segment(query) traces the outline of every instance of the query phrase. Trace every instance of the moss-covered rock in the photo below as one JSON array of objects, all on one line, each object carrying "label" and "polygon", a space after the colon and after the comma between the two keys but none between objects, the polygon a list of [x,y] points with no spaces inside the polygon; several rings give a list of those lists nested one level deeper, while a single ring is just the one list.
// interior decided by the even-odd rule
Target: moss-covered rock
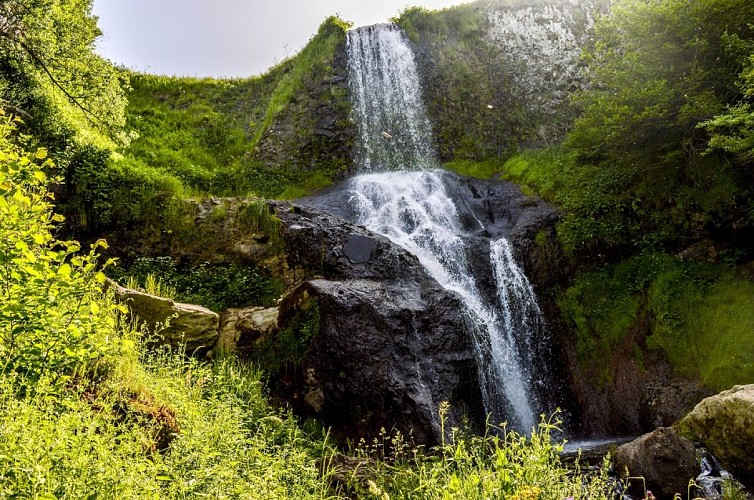
[{"label": "moss-covered rock", "polygon": [[754,486],[754,384],[736,386],[731,389],[705,399],[696,406],[679,424],[681,429],[703,443],[718,459],[724,467],[730,471],[743,483],[749,487]]}]

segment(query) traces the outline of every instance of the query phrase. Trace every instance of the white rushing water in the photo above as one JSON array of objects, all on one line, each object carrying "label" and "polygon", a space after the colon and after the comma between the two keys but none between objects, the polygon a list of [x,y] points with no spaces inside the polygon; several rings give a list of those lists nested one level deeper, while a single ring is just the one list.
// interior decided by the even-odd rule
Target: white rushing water
[{"label": "white rushing water", "polygon": [[402,32],[392,25],[377,25],[348,31],[349,83],[352,93],[354,119],[358,127],[362,150],[358,162],[359,171],[366,172],[353,178],[349,184],[358,223],[389,238],[418,257],[424,267],[443,287],[460,295],[467,308],[458,314],[466,314],[473,326],[475,350],[479,367],[478,377],[486,411],[494,424],[507,420],[515,430],[528,433],[536,424],[535,402],[531,389],[533,383],[530,335],[541,333],[541,315],[531,286],[514,259],[508,242],[504,239],[491,242],[489,254],[497,285],[497,299],[493,304],[486,301],[479,289],[467,260],[466,236],[453,201],[447,192],[441,172],[437,170],[429,123],[422,104],[420,88],[413,55]]},{"label": "white rushing water", "polygon": [[348,31],[347,46],[349,58],[349,84],[352,94],[353,117],[359,133],[357,164],[360,172],[429,168],[435,166],[435,148],[433,144],[431,128],[422,103],[421,89],[413,53],[406,42],[405,34],[393,24],[377,24]]}]

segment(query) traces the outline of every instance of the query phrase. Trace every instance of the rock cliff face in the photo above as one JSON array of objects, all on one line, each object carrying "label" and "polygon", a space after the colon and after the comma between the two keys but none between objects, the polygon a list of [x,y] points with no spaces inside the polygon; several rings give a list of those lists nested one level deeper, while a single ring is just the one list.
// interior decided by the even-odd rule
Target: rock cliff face
[{"label": "rock cliff face", "polygon": [[313,209],[277,203],[276,212],[283,225],[283,235],[290,267],[304,271],[307,276],[318,276],[303,285],[307,293],[317,301],[320,321],[318,334],[313,338],[301,362],[299,379],[288,381],[287,399],[299,413],[316,415],[342,435],[352,437],[377,435],[381,428],[396,428],[420,442],[437,442],[440,438],[438,407],[443,400],[451,403],[448,424],[458,426],[465,416],[478,430],[483,420],[481,395],[477,385],[476,362],[471,342],[471,332],[459,297],[443,288],[424,271],[416,258],[385,238]]},{"label": "rock cliff face", "polygon": [[[395,425],[404,432],[411,430],[418,441],[433,442],[439,439],[438,405],[445,400],[451,404],[448,426],[460,424],[464,416],[475,430],[483,429],[485,417],[477,374],[478,366],[472,342],[473,334],[459,296],[441,287],[422,267],[417,258],[385,238],[344,221],[353,218],[348,201],[350,195],[347,182],[313,198],[300,201],[306,206],[275,205],[277,217],[281,220],[289,267],[304,272],[306,290],[319,304],[320,328],[301,364],[301,377],[295,384],[304,389],[286,396],[302,412],[315,413],[348,436],[366,436]],[[557,269],[565,268],[556,261],[563,256],[540,249],[553,236],[553,227],[559,213],[544,201],[524,196],[516,186],[506,182],[477,180],[444,174],[445,186],[457,204],[459,216],[468,234],[468,260],[482,293],[493,299],[497,292],[489,259],[490,240],[505,236],[514,244],[525,267],[536,271],[542,260]],[[552,380],[565,380],[566,374],[554,360],[564,358],[557,345],[546,344],[537,355],[544,367],[550,366]],[[558,407],[569,409],[568,390],[542,386],[539,398],[551,411]],[[542,232],[545,243],[533,241]],[[553,276],[539,276],[544,284]]]},{"label": "rock cliff face", "polygon": [[545,2],[535,0],[512,3],[492,0],[472,3],[433,13],[409,9],[397,20],[412,40],[418,63],[428,114],[432,123],[442,159],[506,157],[521,146],[552,143],[562,139],[576,112],[567,99],[571,93],[584,87],[586,79],[580,58],[582,48],[589,42],[594,19],[603,3],[598,0],[583,2],[568,0]]}]

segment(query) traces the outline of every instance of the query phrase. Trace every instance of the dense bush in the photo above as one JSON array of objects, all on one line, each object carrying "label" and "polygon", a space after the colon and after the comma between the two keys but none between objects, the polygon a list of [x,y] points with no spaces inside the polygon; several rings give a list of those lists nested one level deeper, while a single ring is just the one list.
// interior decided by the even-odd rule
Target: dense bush
[{"label": "dense bush", "polygon": [[24,137],[14,137],[15,121],[0,111],[0,356],[2,360],[2,373],[17,373],[34,382],[49,376],[59,385],[65,383],[78,368],[94,365],[110,351],[119,347],[113,336],[115,326],[113,312],[117,308],[102,296],[101,287],[106,278],[96,264],[96,249],[105,242],[98,242],[88,253],[82,254],[78,243],[59,241],[52,236],[53,227],[63,219],[53,214],[50,196],[47,191],[48,175],[54,165],[42,147],[33,153],[23,150]]}]

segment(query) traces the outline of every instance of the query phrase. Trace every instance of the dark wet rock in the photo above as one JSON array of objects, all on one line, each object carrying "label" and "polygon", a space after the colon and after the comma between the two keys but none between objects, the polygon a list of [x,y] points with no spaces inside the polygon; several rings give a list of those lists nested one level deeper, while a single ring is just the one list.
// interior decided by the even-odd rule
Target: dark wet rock
[{"label": "dark wet rock", "polygon": [[439,404],[449,402],[448,426],[460,426],[465,417],[476,430],[483,429],[484,415],[470,328],[459,296],[444,289],[426,273],[415,257],[385,238],[314,209],[274,203],[283,227],[283,237],[290,267],[315,278],[304,283],[302,293],[292,293],[281,305],[281,319],[295,316],[296,302],[293,297],[304,294],[317,300],[320,322],[318,331],[302,360],[298,376],[281,377],[276,388],[300,415],[316,415],[341,436],[356,438],[377,435],[381,429],[398,429],[418,442],[435,443],[440,439]]},{"label": "dark wet rock", "polygon": [[754,384],[736,386],[731,389],[705,399],[698,404],[680,423],[680,427],[702,443],[720,462],[729,471],[746,486],[750,488],[754,487],[754,416]]},{"label": "dark wet rock", "polygon": [[619,446],[616,450],[614,457],[615,466],[621,474],[627,473],[631,477],[629,493],[638,498],[644,498],[644,489],[651,490],[657,499],[673,499],[675,494],[679,493],[683,499],[687,496],[689,481],[697,477],[701,471],[696,459],[696,451],[692,443],[679,435],[672,428],[662,427],[629,443]]},{"label": "dark wet rock", "polygon": [[377,246],[377,242],[372,238],[357,234],[352,234],[344,246],[343,251],[347,258],[354,264],[363,264],[367,262],[371,259],[373,253]]},{"label": "dark wet rock", "polygon": [[[385,415],[392,415],[393,423],[404,429],[412,426],[420,439],[437,439],[437,405],[444,400],[450,401],[454,419],[463,414],[472,415],[471,423],[479,429],[483,424],[481,399],[470,329],[466,326],[459,297],[443,288],[425,272],[417,258],[387,239],[343,220],[355,220],[351,199],[354,195],[347,181],[315,196],[300,201],[304,206],[278,205],[289,266],[324,278],[310,284],[310,293],[318,299],[323,330],[311,346],[319,353],[303,363],[316,379],[332,385],[323,388],[325,420],[356,434],[358,427],[375,431]],[[490,303],[497,302],[497,287],[490,261],[490,241],[504,237],[510,238],[524,267],[537,266],[536,257],[561,274],[566,267],[562,253],[557,246],[531,248],[540,231],[546,232],[543,241],[554,236],[554,226],[560,216],[556,209],[540,199],[525,196],[516,185],[503,181],[470,179],[446,172],[442,177],[449,195],[456,203],[459,217],[467,234],[467,260],[481,292]],[[557,407],[569,409],[567,390],[560,387],[556,390],[542,382],[535,389],[549,412]],[[537,356],[544,366],[564,357],[557,346],[536,341]],[[553,369],[551,381],[565,379],[562,363]],[[355,411],[359,416],[360,424],[345,417]],[[341,379],[336,386],[331,380],[338,375]],[[552,300],[545,307],[556,308]],[[540,283],[548,283],[540,273]]]},{"label": "dark wet rock", "polygon": [[471,340],[471,333],[461,312],[463,306],[459,298],[425,280],[384,282],[370,280],[339,281],[315,280],[309,282],[309,293],[317,299],[321,321],[320,330],[302,364],[306,373],[315,380],[321,395],[316,401],[320,408],[311,408],[341,432],[349,436],[376,435],[381,428],[397,428],[420,442],[437,442],[440,438],[438,405],[446,400],[452,405],[448,425],[458,426],[465,415],[478,431],[483,421],[482,403],[476,375],[477,367]]},{"label": "dark wet rock", "polygon": [[701,385],[698,381],[674,378],[669,380],[648,382],[644,388],[642,411],[640,415],[643,427],[660,427],[672,425],[681,419],[691,411],[698,402],[713,394],[711,390]]}]

